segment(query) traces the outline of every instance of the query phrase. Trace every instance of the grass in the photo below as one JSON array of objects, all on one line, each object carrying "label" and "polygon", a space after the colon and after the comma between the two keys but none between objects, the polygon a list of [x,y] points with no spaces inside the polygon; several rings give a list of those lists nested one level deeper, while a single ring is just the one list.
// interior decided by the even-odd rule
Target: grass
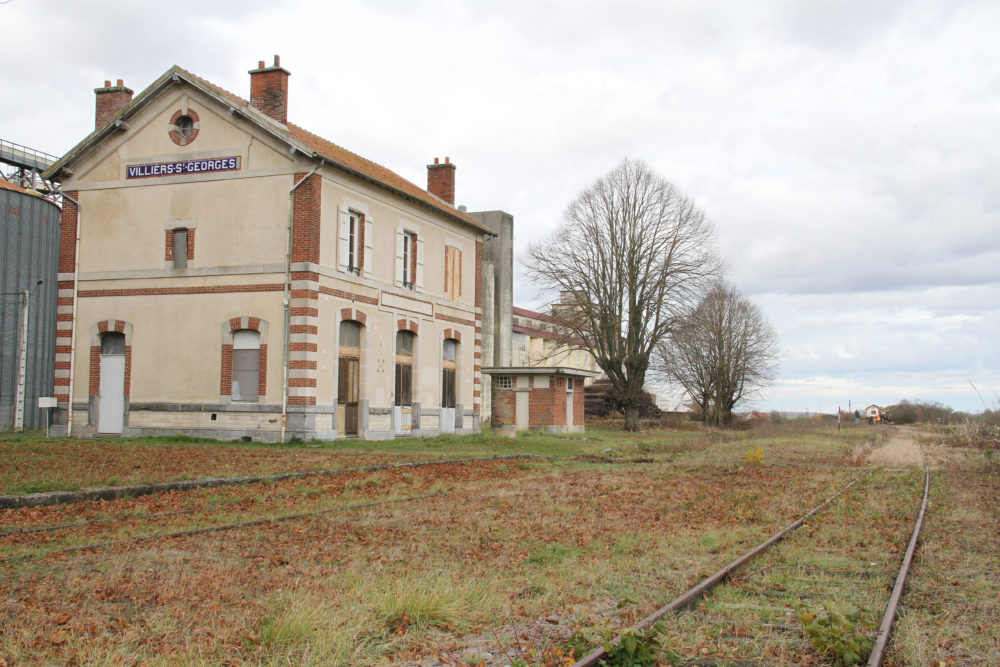
[{"label": "grass", "polygon": [[[375,665],[427,661],[436,657],[457,663],[490,654],[495,665],[517,640],[525,652],[563,646],[575,630],[594,638],[638,620],[798,516],[860,472],[843,463],[869,430],[853,432],[781,430],[732,434],[653,431],[636,435],[591,428],[586,440],[531,435],[513,441],[536,452],[560,450],[552,462],[501,461],[347,474],[0,513],[0,529],[54,524],[133,513],[149,514],[185,508],[192,513],[148,520],[88,526],[0,539],[0,656],[10,663],[289,664]],[[784,652],[767,660],[801,659],[803,636],[793,617],[796,600],[845,606],[876,603],[895,552],[888,547],[910,515],[913,480],[909,473],[879,472],[824,520],[811,521],[800,543],[788,541],[771,560],[753,564],[759,572],[707,600],[704,615],[674,639],[686,656],[732,644],[735,656],[743,643]],[[92,552],[58,553],[74,545],[425,494],[441,495],[225,532],[110,546]],[[355,456],[424,457],[439,439],[401,442],[402,454],[376,448],[387,443],[365,443]],[[491,437],[444,438],[451,452],[485,452]],[[744,465],[745,451],[758,445],[765,450],[763,465]],[[778,638],[756,632],[763,622],[788,627]],[[173,455],[172,443],[134,448]],[[278,463],[307,450],[287,447]],[[269,457],[269,447],[236,448]],[[188,452],[209,446],[183,443]],[[320,448],[322,456],[347,455]]]},{"label": "grass", "polygon": [[927,664],[962,665],[1000,664],[1000,582],[995,575],[1000,569],[1000,554],[995,546],[1000,527],[1000,465],[974,448],[958,450],[931,444],[927,449],[938,468],[932,475],[932,503],[896,630],[889,665]]},{"label": "grass", "polygon": [[[6,463],[0,470],[0,494],[22,494],[134,483],[171,481],[204,477],[219,477],[360,466],[382,463],[448,458],[485,457],[514,454],[532,454],[561,460],[623,446],[622,432],[604,429],[593,430],[586,438],[549,434],[523,434],[513,439],[495,437],[489,431],[473,436],[440,436],[432,438],[403,438],[394,440],[314,442],[284,445],[217,441],[178,436],[104,440],[86,440],[46,439],[36,434],[0,437],[0,456]],[[699,436],[688,433],[654,431],[629,437],[628,442],[673,443],[678,446]]]}]

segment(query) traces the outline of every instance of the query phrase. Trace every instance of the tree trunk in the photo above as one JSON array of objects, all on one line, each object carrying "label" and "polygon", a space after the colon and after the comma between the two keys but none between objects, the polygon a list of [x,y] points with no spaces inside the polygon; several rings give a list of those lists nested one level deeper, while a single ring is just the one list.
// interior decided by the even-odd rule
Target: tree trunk
[{"label": "tree trunk", "polygon": [[625,419],[624,430],[630,432],[637,432],[640,430],[639,425],[639,408],[638,403],[633,401],[625,405],[624,409]]}]

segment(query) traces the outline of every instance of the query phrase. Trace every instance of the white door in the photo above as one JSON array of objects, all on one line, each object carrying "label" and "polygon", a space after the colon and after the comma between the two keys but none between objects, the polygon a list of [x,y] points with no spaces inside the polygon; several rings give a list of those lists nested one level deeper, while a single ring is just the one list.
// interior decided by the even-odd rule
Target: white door
[{"label": "white door", "polygon": [[98,432],[104,434],[121,434],[123,429],[124,407],[125,355],[106,355],[102,354],[100,360],[100,388],[98,396],[99,409],[98,414]]},{"label": "white door", "polygon": [[517,431],[525,431],[529,429],[529,392],[525,391],[518,391],[515,395],[515,422]]}]

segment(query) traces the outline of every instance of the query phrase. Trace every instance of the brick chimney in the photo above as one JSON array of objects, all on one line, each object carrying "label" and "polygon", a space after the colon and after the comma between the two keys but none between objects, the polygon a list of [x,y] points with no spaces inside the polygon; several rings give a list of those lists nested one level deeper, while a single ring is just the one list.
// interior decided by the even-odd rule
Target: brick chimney
[{"label": "brick chimney", "polygon": [[124,86],[122,79],[118,79],[116,85],[112,86],[109,80],[104,81],[104,87],[95,89],[96,100],[95,129],[101,128],[124,107],[131,103],[133,96],[133,90]]},{"label": "brick chimney", "polygon": [[454,206],[455,198],[455,178],[456,166],[450,162],[450,157],[444,157],[444,163],[439,163],[439,158],[434,157],[434,164],[427,165],[428,173],[428,181],[427,190],[450,204]]},{"label": "brick chimney", "polygon": [[288,88],[288,78],[291,73],[280,66],[280,56],[274,55],[274,66],[266,67],[264,61],[259,61],[258,68],[250,71],[251,81],[250,104],[268,115],[283,124],[287,124]]}]

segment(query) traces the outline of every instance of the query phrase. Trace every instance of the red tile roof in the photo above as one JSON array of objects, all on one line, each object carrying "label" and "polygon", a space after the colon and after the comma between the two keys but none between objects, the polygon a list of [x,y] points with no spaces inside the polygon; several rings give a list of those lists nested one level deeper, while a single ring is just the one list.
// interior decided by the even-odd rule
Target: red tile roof
[{"label": "red tile roof", "polygon": [[0,177],[0,189],[12,190],[16,192],[27,193],[28,191],[21,187],[7,181]]},{"label": "red tile roof", "polygon": [[[289,122],[286,127],[293,138],[305,144],[322,157],[381,184],[410,196],[428,205],[479,229],[494,234],[493,230],[441,199],[383,166],[362,157],[307,130]],[[247,109],[254,109],[257,113],[264,114],[253,108],[248,101],[186,70],[176,66],[170,71],[176,71],[199,82]]]}]

